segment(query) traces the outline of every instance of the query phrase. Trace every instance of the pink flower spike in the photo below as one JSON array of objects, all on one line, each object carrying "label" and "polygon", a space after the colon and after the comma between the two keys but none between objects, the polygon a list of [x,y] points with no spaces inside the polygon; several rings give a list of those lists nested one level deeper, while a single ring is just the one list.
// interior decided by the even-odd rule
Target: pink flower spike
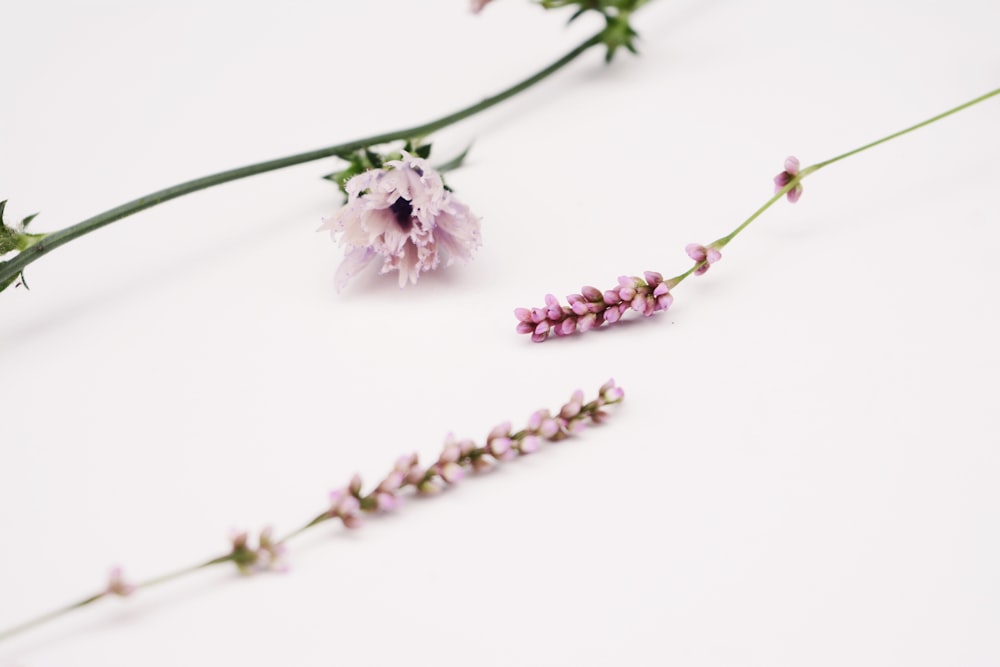
[{"label": "pink flower spike", "polygon": [[[670,283],[664,281],[661,273],[646,271],[643,278],[623,275],[618,277],[618,286],[603,292],[594,287],[584,286],[579,293],[567,296],[568,305],[559,305],[553,294],[545,295],[546,305],[540,308],[515,310],[517,333],[530,334],[533,342],[542,342],[554,336],[563,337],[577,332],[581,333],[620,321],[630,309],[646,317],[667,309],[673,303],[669,293]],[[717,249],[691,244],[687,250],[704,263],[703,257],[708,259],[706,266],[722,257]],[[531,315],[531,323],[524,321],[529,311]]]},{"label": "pink flower spike", "polygon": [[[786,158],[783,171],[774,177],[775,194],[785,187],[796,177],[800,174],[800,164],[798,159],[792,155]],[[791,203],[797,202],[801,196],[803,188],[800,181],[790,190],[786,194],[787,200]]]}]

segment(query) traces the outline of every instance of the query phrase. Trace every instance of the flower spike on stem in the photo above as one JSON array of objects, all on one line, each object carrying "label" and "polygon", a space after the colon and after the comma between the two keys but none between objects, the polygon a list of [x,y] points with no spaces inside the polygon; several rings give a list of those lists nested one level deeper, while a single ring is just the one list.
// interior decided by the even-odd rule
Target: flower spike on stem
[{"label": "flower spike on stem", "polygon": [[362,526],[362,514],[375,515],[394,511],[401,507],[407,488],[420,495],[433,495],[461,482],[469,472],[485,472],[502,463],[537,452],[545,441],[556,442],[575,436],[589,424],[601,424],[608,419],[607,408],[622,401],[625,393],[612,379],[600,386],[595,399],[586,402],[583,392],[578,390],[554,413],[545,409],[534,412],[524,428],[514,431],[510,421],[502,422],[489,431],[482,446],[470,439],[459,440],[449,433],[435,462],[428,466],[421,465],[416,453],[401,456],[382,480],[365,494],[361,476],[355,474],[345,486],[331,492],[329,506],[300,527],[280,538],[275,538],[270,526],[261,530],[254,548],[247,531],[234,532],[230,537],[230,548],[228,552],[199,564],[137,583],[125,580],[119,567],[112,568],[106,586],[95,594],[0,632],[0,642],[109,596],[129,597],[136,592],[219,564],[233,562],[241,574],[249,575],[264,571],[286,571],[284,557],[287,544],[291,539],[321,523],[337,519],[347,528],[356,529]]},{"label": "flower spike on stem", "polygon": [[517,320],[516,332],[530,335],[533,342],[544,342],[552,334],[563,336],[618,322],[631,309],[648,316],[668,309],[673,300],[671,291],[689,276],[704,274],[710,266],[721,258],[721,250],[782,197],[786,197],[790,203],[798,202],[802,192],[801,180],[825,167],[936,122],[1000,94],[999,88],[914,125],[827,160],[802,168],[797,158],[793,156],[786,158],[783,171],[774,178],[775,192],[770,198],[732,231],[707,245],[689,244],[684,250],[696,264],[686,271],[665,281],[659,273],[647,272],[646,279],[619,277],[619,287],[603,293],[592,287],[584,287],[581,294],[568,295],[569,306],[562,306],[554,295],[547,295],[545,308],[515,308],[514,313]]}]

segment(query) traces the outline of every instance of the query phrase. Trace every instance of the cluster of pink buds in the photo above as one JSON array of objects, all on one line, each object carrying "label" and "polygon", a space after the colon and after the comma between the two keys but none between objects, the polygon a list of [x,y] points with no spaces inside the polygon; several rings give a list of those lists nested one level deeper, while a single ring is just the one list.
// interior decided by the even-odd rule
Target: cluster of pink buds
[{"label": "cluster of pink buds", "polygon": [[249,546],[249,535],[247,531],[234,532],[231,537],[231,553],[225,558],[235,563],[241,574],[250,574],[256,571],[270,570],[275,571],[284,571],[288,568],[282,559],[286,549],[283,543],[274,539],[271,526],[261,529],[258,538],[256,548]]},{"label": "cluster of pink buds", "polygon": [[537,308],[518,308],[513,312],[518,320],[517,333],[530,334],[533,341],[542,342],[551,334],[565,336],[578,332],[585,332],[606,323],[611,324],[618,322],[630,309],[648,317],[657,312],[668,310],[673,301],[669,285],[660,273],[648,271],[641,277],[620,276],[616,287],[605,291],[589,286],[582,287],[580,294],[572,294],[567,297],[568,305],[562,305],[553,294],[545,296],[546,306]]},{"label": "cluster of pink buds", "polygon": [[121,567],[116,566],[111,569],[108,579],[108,584],[103,594],[124,597],[131,595],[136,589],[135,585],[129,582],[124,579]]},{"label": "cluster of pink buds", "polygon": [[[789,184],[794,179],[799,176],[801,168],[799,160],[794,156],[790,156],[786,158],[783,171],[774,177],[774,181],[775,193],[779,192]],[[786,193],[787,200],[791,203],[797,202],[801,196],[803,189],[800,181]]]},{"label": "cluster of pink buds", "polygon": [[409,487],[424,495],[434,494],[462,480],[468,471],[483,472],[492,469],[496,464],[533,453],[539,449],[543,441],[558,441],[578,432],[588,423],[602,423],[607,416],[606,406],[620,402],[625,395],[622,389],[610,380],[600,387],[597,398],[585,403],[583,391],[574,392],[567,403],[554,415],[548,410],[537,410],[529,419],[526,428],[514,432],[510,422],[504,422],[491,429],[482,447],[470,439],[459,440],[452,434],[448,434],[441,452],[434,463],[426,467],[421,465],[416,453],[400,457],[390,472],[368,494],[362,493],[361,476],[354,475],[347,487],[334,491],[331,495],[331,506],[322,518],[339,518],[349,529],[361,526],[360,513],[390,512],[401,505],[400,492]]},{"label": "cluster of pink buds", "polygon": [[703,275],[709,268],[713,264],[721,259],[721,252],[714,245],[705,246],[693,243],[687,245],[685,250],[689,257],[696,262],[697,267],[694,271],[695,276]]}]

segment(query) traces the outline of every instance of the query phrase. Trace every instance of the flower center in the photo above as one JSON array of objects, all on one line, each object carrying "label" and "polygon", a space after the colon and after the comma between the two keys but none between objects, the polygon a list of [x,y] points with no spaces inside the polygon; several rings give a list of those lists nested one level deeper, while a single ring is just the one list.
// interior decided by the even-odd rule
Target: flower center
[{"label": "flower center", "polygon": [[408,232],[411,228],[413,223],[412,218],[412,206],[410,201],[400,196],[389,208],[393,213],[398,224],[404,232]]}]

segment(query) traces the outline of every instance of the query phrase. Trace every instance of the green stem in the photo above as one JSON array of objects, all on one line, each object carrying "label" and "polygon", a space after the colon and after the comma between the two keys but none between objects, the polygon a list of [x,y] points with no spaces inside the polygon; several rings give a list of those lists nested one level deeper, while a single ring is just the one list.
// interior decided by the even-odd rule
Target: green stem
[{"label": "green stem", "polygon": [[6,262],[0,262],[0,289],[14,280],[28,265],[53,250],[73,240],[123,218],[178,197],[221,184],[272,171],[350,152],[368,146],[427,135],[493,107],[542,81],[570,63],[592,47],[602,43],[603,31],[589,38],[543,69],[497,94],[460,110],[427,123],[298,154],[225,171],[181,183],[149,194],[111,209],[71,226],[47,235]]},{"label": "green stem", "polygon": [[[804,168],[784,186],[730,233],[712,242],[709,247],[723,248],[755,220],[807,177],[825,167],[841,160],[863,152],[943,119],[1000,94],[1000,87],[921,122],[837,156]],[[666,281],[670,288],[675,287],[702,266],[703,262],[696,264],[686,271]]]},{"label": "green stem", "polygon": [[100,593],[83,599],[75,603],[56,609],[13,627],[0,632],[0,641],[4,640],[55,619],[65,614],[93,603],[105,596],[105,593]]},{"label": "green stem", "polygon": [[[107,591],[102,591],[60,608],[51,611],[0,632],[0,641],[4,640],[58,618],[73,611],[92,604],[105,597],[115,595]],[[232,560],[231,553],[213,559],[166,574],[151,578],[135,585],[135,590],[147,588],[173,580],[211,566]]]}]

